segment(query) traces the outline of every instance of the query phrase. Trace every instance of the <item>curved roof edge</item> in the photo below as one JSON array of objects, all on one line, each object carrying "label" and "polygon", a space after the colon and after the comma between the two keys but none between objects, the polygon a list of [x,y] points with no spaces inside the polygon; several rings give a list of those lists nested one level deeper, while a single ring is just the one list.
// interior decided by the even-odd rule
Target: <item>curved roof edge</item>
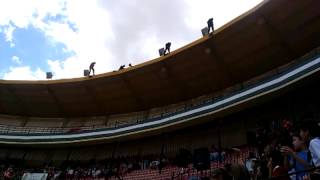
[{"label": "curved roof edge", "polygon": [[[95,79],[108,77],[126,73],[126,72],[141,68],[142,68],[151,64],[168,59],[168,57],[174,56],[183,52],[207,40],[208,39],[212,38],[213,37],[205,36],[188,44],[173,51],[169,54],[165,56],[163,56],[138,64],[135,65],[129,68],[124,69],[120,71],[113,71],[95,75],[90,78],[86,77],[80,77],[63,79],[51,80],[6,80],[0,79],[0,84],[46,84],[67,83],[78,82],[91,80]],[[222,26],[214,31],[214,34],[217,34],[234,24],[241,20],[243,18],[253,13],[271,0],[264,0],[251,9],[245,12]]]}]

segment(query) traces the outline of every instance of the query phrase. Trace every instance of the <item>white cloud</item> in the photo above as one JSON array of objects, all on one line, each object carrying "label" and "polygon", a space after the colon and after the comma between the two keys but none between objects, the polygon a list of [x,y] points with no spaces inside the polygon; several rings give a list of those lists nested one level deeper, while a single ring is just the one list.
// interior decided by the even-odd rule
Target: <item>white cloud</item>
[{"label": "white cloud", "polygon": [[22,62],[19,57],[15,56],[12,56],[12,61],[17,64],[20,65],[22,64]]},{"label": "white cloud", "polygon": [[54,72],[54,78],[57,79],[68,78],[79,77],[83,75],[84,64],[80,62],[78,58],[74,56],[75,57],[71,57],[63,61],[55,60],[48,60],[48,65],[49,65],[52,72]]},{"label": "white cloud", "polygon": [[[81,1],[71,0],[65,3],[65,14],[67,18],[65,22],[51,22],[43,26],[39,26],[53,42],[59,42],[65,44],[68,50],[75,53],[75,56],[69,58],[63,61],[55,60],[49,60],[48,63],[52,71],[56,73],[56,78],[66,78],[82,76],[83,69],[87,69],[90,62],[96,61],[96,72],[101,73],[117,69],[122,64],[126,64],[131,63],[136,64],[158,57],[158,49],[168,41],[172,41],[172,49],[178,48],[196,39],[201,37],[200,29],[205,25],[208,18],[217,15],[216,24],[221,25],[227,21],[230,20],[255,4],[258,1],[247,0],[243,2],[239,9],[235,8],[238,4],[236,0],[220,1],[221,2],[207,0],[202,2],[188,1],[177,0],[173,2],[168,0],[156,1],[149,1],[145,0],[135,1],[117,1],[116,3],[111,1],[91,1],[85,0]],[[70,22],[74,24],[78,31],[74,31],[66,22]],[[227,17],[221,9],[227,10],[230,15]],[[231,4],[237,4],[232,7],[232,13],[228,7]],[[214,10],[218,11],[213,15]],[[213,9],[209,7],[217,7]]]},{"label": "white cloud", "polygon": [[236,0],[200,0],[196,2],[196,4],[194,0],[186,0],[189,8],[189,13],[185,20],[188,26],[193,29],[200,32],[200,28],[201,29],[206,26],[206,22],[209,18],[214,17],[214,23],[216,28],[220,27],[233,19],[247,11],[252,8],[259,3],[264,0],[240,0],[242,1]]},{"label": "white cloud", "polygon": [[[46,23],[37,18],[32,22],[37,28],[41,29],[52,43],[56,43],[58,42],[63,44],[67,47],[63,51],[71,52],[75,55],[64,60],[47,60],[50,69],[54,72],[57,78],[63,78],[78,77],[83,75],[83,69],[87,69],[90,63],[94,60],[97,64],[96,69],[96,73],[102,73],[117,68],[118,64],[114,62],[114,59],[106,45],[106,41],[113,38],[111,27],[111,24],[107,22],[109,18],[107,12],[102,9],[93,1],[85,0],[81,1],[69,0],[71,1],[66,1],[63,13],[67,17],[61,22],[57,22],[51,21]],[[57,64],[59,64],[59,68],[57,68]]]},{"label": "white cloud", "polygon": [[158,48],[163,47],[166,42],[171,41],[172,43],[172,50],[180,47],[193,39],[191,30],[185,24],[184,19],[188,13],[188,7],[184,1],[185,0],[177,0],[173,1],[169,0],[159,0],[155,1],[143,0],[126,1],[120,0],[115,3],[112,1],[99,1],[103,9],[109,13],[115,38],[109,40],[107,45],[109,49],[111,49],[116,59],[127,63],[130,62],[139,63],[158,57]]},{"label": "white cloud", "polygon": [[16,28],[14,26],[10,25],[8,27],[4,29],[4,33],[6,38],[6,41],[11,42],[12,42],[13,38],[13,33]]},{"label": "white cloud", "polygon": [[5,41],[10,43],[10,47],[14,47],[15,45],[13,41],[13,34],[16,29],[16,27],[11,24],[8,24],[1,28],[1,25],[0,28],[0,33],[3,32],[5,36]]},{"label": "white cloud", "polygon": [[66,0],[53,0],[49,1],[37,0],[12,0],[8,1],[0,1],[0,25],[7,25],[11,22],[12,23],[19,28],[26,28],[32,21],[34,18],[42,19],[48,15],[54,16],[58,14],[63,14],[63,7]]},{"label": "white cloud", "polygon": [[25,66],[21,67],[10,67],[10,68],[9,72],[4,74],[4,79],[9,80],[44,80],[46,76],[45,77],[45,72],[44,72],[39,68],[38,67],[36,71],[32,71],[30,67],[28,66]]}]

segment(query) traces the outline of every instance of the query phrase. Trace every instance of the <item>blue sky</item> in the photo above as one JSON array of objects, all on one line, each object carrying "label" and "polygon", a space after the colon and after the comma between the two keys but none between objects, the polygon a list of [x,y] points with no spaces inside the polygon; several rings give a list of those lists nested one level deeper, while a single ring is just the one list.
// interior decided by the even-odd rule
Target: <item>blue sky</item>
[{"label": "blue sky", "polygon": [[219,27],[258,4],[262,0],[201,0],[197,1],[191,0],[116,0],[38,0],[0,0],[0,79],[13,80],[44,80],[46,71],[52,71],[55,79],[81,77],[83,69],[87,69],[91,61],[97,61],[96,68],[97,73],[102,73],[118,69],[119,65],[132,63],[137,64],[157,57],[159,48],[167,41],[172,41],[172,48],[176,49],[201,37],[201,30],[206,24],[207,18],[214,17],[216,27]]},{"label": "blue sky", "polygon": [[[14,43],[14,47],[10,46],[11,42],[6,42],[4,34],[2,34],[0,41],[0,59],[4,61],[0,61],[0,66],[3,74],[10,70],[5,67],[16,66],[22,66],[27,65],[31,67],[31,70],[36,70],[36,68],[40,68],[44,70],[49,70],[50,68],[44,59],[65,59],[71,56],[73,54],[69,52],[64,52],[63,49],[67,47],[62,43],[52,43],[42,34],[44,33],[39,30],[31,26],[25,29],[17,29],[13,34],[13,39],[12,43]],[[18,58],[12,58],[16,56]],[[19,59],[15,60],[12,59]]]}]

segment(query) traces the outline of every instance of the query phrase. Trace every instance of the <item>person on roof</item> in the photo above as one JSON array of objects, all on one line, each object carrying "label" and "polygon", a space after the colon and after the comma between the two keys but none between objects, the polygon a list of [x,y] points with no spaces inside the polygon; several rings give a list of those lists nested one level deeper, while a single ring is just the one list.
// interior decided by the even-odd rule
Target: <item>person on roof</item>
[{"label": "person on roof", "polygon": [[208,28],[208,32],[210,35],[210,30],[211,28],[213,33],[214,31],[214,29],[213,18],[210,18],[207,22]]},{"label": "person on roof", "polygon": [[170,52],[171,42],[167,42],[165,45],[165,50],[164,55],[171,53]]},{"label": "person on roof", "polygon": [[89,77],[91,73],[92,70],[93,74],[94,75],[95,75],[95,71],[94,67],[96,63],[97,62],[92,62],[89,67]]}]

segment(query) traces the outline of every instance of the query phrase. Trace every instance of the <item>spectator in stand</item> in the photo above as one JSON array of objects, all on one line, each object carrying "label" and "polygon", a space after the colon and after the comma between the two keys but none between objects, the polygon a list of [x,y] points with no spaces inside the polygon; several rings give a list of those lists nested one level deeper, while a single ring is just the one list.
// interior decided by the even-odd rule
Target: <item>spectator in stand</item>
[{"label": "spectator in stand", "polygon": [[290,180],[289,176],[287,174],[287,169],[285,169],[284,164],[284,159],[282,155],[279,151],[276,151],[272,152],[272,153],[268,163],[268,166],[271,177],[278,177],[277,180]]},{"label": "spectator in stand", "polygon": [[233,176],[229,173],[223,168],[218,168],[220,169],[215,169],[212,173],[210,177],[210,180],[233,180]]},{"label": "spectator in stand", "polygon": [[153,169],[157,169],[160,163],[158,160],[155,160],[150,163],[150,168]]},{"label": "spectator in stand", "polygon": [[257,123],[256,136],[256,140],[259,156],[261,156],[264,151],[265,146],[268,144],[266,144],[268,137],[267,139],[268,135],[267,128],[263,125],[261,123]]},{"label": "spectator in stand", "polygon": [[67,170],[66,177],[66,179],[72,179],[74,175],[74,170],[73,169],[69,167]]},{"label": "spectator in stand", "polygon": [[225,149],[222,149],[220,153],[221,158],[221,162],[224,162],[226,158],[226,153]]},{"label": "spectator in stand", "polygon": [[14,177],[14,173],[12,168],[10,166],[4,173],[4,180],[12,180]]},{"label": "spectator in stand", "polygon": [[[299,134],[294,134],[292,137],[293,146],[294,150],[290,147],[286,146],[281,147],[281,151],[285,156],[284,155],[285,163],[284,161],[285,167],[288,169],[292,169],[294,173],[295,172],[301,171],[305,170],[310,167],[310,163],[309,163],[311,159],[308,155],[308,150],[306,145]],[[302,180],[304,175],[308,174],[306,173],[307,172],[297,173],[294,179],[297,180]]]},{"label": "spectator in stand", "polygon": [[282,122],[282,126],[286,131],[287,129],[287,133],[288,132],[292,131],[293,126],[292,122],[286,119],[285,118]]},{"label": "spectator in stand", "polygon": [[211,148],[210,156],[210,160],[215,162],[216,161],[218,160],[219,154],[215,146],[213,145]]},{"label": "spectator in stand", "polygon": [[[306,121],[302,124],[300,126],[300,135],[302,139],[306,142],[308,142],[309,146],[308,148],[310,152],[312,160],[312,162],[311,160],[312,166],[319,167],[320,167],[320,131],[319,122],[314,121],[310,120],[311,121]],[[311,175],[311,179],[320,179],[320,171],[318,170]]]},{"label": "spectator in stand", "polygon": [[233,176],[233,180],[246,180],[250,179],[250,176],[248,172],[245,167],[245,166],[237,164],[226,164],[225,167],[226,171],[231,175]]},{"label": "spectator in stand", "polygon": [[251,177],[252,176],[255,174],[254,166],[255,168],[255,161],[257,160],[253,152],[249,152],[249,156],[247,160],[245,162],[245,166]]},{"label": "spectator in stand", "polygon": [[47,179],[51,179],[50,180],[54,178],[55,172],[54,173],[54,168],[50,167],[48,170],[48,174]]}]

